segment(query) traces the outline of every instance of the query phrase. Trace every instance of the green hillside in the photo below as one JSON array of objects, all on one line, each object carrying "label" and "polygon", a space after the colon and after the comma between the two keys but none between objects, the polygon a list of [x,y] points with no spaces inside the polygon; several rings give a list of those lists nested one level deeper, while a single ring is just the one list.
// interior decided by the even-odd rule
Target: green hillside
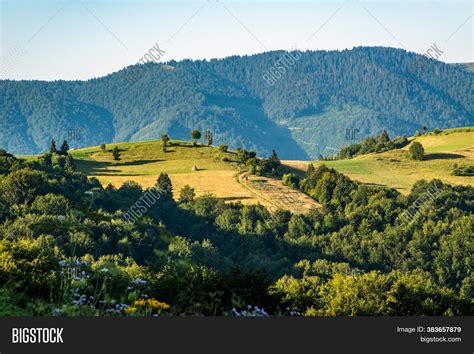
[{"label": "green hillside", "polygon": [[[354,180],[369,184],[392,187],[404,194],[408,193],[415,182],[421,179],[429,180],[437,178],[454,185],[474,185],[474,178],[469,176],[455,176],[451,175],[454,164],[461,164],[469,166],[474,165],[474,128],[447,129],[438,135],[430,135],[411,138],[411,143],[418,141],[423,145],[426,155],[424,161],[415,161],[408,158],[408,151],[409,145],[401,149],[397,149],[381,153],[373,153],[350,159],[331,161],[314,161],[315,165],[325,164],[345,174]],[[305,171],[308,162],[296,161],[285,161],[285,165]]]},{"label": "green hillside", "polygon": [[[159,174],[164,171],[171,176],[175,190],[179,190],[184,184],[188,184],[196,188],[199,194],[210,192],[222,197],[233,196],[234,192],[232,186],[239,188],[234,176],[238,171],[237,163],[227,162],[222,161],[225,156],[232,161],[235,154],[220,152],[217,148],[200,145],[193,147],[191,143],[180,141],[174,141],[172,146],[168,146],[164,153],[162,141],[149,141],[137,143],[119,143],[106,145],[106,150],[102,151],[99,146],[76,150],[71,152],[78,168],[89,176],[98,178],[103,185],[111,184],[117,187],[130,180],[137,182],[145,188],[153,186]],[[118,147],[120,154],[120,161],[114,161],[112,155],[113,147]],[[221,193],[227,183],[229,187],[226,194]],[[193,172],[193,165],[198,169]]]},{"label": "green hillside", "polygon": [[[120,143],[107,145],[105,151],[98,146],[75,150],[70,152],[78,169],[91,177],[97,178],[103,186],[110,184],[117,187],[128,181],[138,182],[143,188],[153,187],[160,173],[165,171],[170,177],[173,184],[175,200],[179,198],[179,192],[186,184],[194,188],[198,196],[210,193],[221,199],[234,202],[239,201],[245,204],[255,204],[259,203],[266,206],[282,207],[298,214],[319,206],[316,202],[299,191],[283,186],[280,180],[272,178],[254,177],[240,178],[239,164],[236,160],[236,153],[231,151],[222,152],[218,148],[199,144],[195,147],[191,142],[179,141],[172,141],[172,146],[167,146],[164,153],[162,141],[149,141],[136,143]],[[112,152],[116,146],[120,152],[120,160],[114,162]],[[262,183],[271,186],[271,191],[254,188]],[[280,199],[287,194],[292,194],[291,200],[282,204]],[[262,182],[259,184],[253,182]]]},{"label": "green hillside", "polygon": [[[222,159],[226,157],[231,160],[235,159],[235,153],[231,152],[220,152],[217,148],[201,145],[193,146],[192,143],[183,141],[173,141],[172,146],[167,145],[165,153],[163,149],[163,143],[157,140],[135,143],[117,143],[106,145],[106,150],[102,151],[99,146],[90,147],[71,151],[71,155],[78,160],[78,164],[83,171],[89,174],[94,174],[116,176],[125,176],[130,173],[136,176],[144,176],[156,174],[157,169],[161,169],[165,166],[168,173],[186,173],[190,172],[193,165],[197,165],[199,170],[235,170],[235,164],[223,162]],[[112,157],[112,150],[117,146],[120,152],[120,161],[114,161]]]}]

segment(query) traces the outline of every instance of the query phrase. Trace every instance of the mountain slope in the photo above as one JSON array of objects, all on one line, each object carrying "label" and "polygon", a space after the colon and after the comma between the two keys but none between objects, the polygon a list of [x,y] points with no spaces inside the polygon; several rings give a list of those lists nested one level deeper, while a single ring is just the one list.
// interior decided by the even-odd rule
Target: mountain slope
[{"label": "mountain slope", "polygon": [[[51,138],[58,140],[67,139],[72,147],[76,147],[121,141],[140,141],[160,138],[163,133],[169,133],[173,139],[188,139],[191,129],[210,130],[214,133],[214,144],[228,144],[232,149],[241,146],[247,149],[255,149],[262,155],[268,155],[274,147],[283,159],[307,159],[330,153],[341,144],[347,144],[347,131],[357,131],[357,138],[380,133],[384,128],[392,135],[411,134],[423,126],[444,128],[472,125],[474,116],[473,75],[462,68],[427,59],[421,56],[398,49],[375,47],[362,47],[341,51],[312,51],[292,53],[298,58],[293,65],[288,65],[282,77],[270,86],[262,77],[275,66],[286,52],[278,51],[243,57],[236,56],[208,61],[171,61],[166,64],[148,64],[130,67],[98,79],[71,82],[1,81],[0,122],[5,128],[0,136],[0,145],[13,153],[35,153],[47,150]],[[71,139],[70,130],[80,131],[80,138]],[[130,75],[138,79],[130,82]]]},{"label": "mountain slope", "polygon": [[[474,178],[470,176],[456,176],[451,174],[455,165],[474,166],[474,127],[469,128],[447,129],[437,135],[432,134],[411,139],[423,145],[425,152],[425,157],[423,161],[412,161],[408,156],[409,144],[401,149],[397,149],[381,153],[372,153],[358,156],[353,159],[349,159],[330,161],[318,161],[312,163],[316,165],[324,164],[339,171],[354,180],[371,185],[386,186],[394,188],[404,194],[408,194],[415,182],[421,179],[429,180],[438,179],[453,185],[467,185],[474,186]],[[306,171],[309,161],[283,161],[286,166],[302,171]]]},{"label": "mountain slope", "polygon": [[[174,197],[177,201],[180,196],[180,190],[186,185],[190,185],[195,191],[198,196],[210,193],[223,200],[234,202],[240,201],[244,204],[261,204],[268,207],[286,209],[298,214],[307,212],[321,206],[301,191],[284,186],[281,180],[275,178],[251,176],[240,171],[235,152],[223,152],[216,148],[203,145],[193,146],[191,142],[174,141],[166,147],[165,153],[162,141],[148,141],[132,143],[119,143],[108,145],[104,151],[98,146],[79,149],[71,152],[77,168],[89,176],[97,178],[105,188],[109,183],[118,188],[128,181],[136,182],[144,188],[148,188],[154,186],[160,173],[164,172],[168,174],[173,184]],[[112,151],[116,146],[120,151],[120,161],[113,160]]]}]

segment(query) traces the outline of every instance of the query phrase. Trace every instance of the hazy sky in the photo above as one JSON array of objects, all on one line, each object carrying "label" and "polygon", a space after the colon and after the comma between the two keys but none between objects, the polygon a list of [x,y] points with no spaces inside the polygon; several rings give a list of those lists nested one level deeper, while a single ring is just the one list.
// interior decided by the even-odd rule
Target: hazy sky
[{"label": "hazy sky", "polygon": [[105,75],[137,62],[156,44],[166,52],[161,60],[192,58],[196,59],[222,57],[237,54],[252,54],[276,49],[329,50],[351,48],[355,46],[391,46],[422,53],[435,43],[442,52],[440,60],[447,62],[473,62],[473,3],[469,1],[355,1],[224,1],[220,0],[186,1],[122,1],[102,0],[92,1],[12,0],[6,1],[0,0],[1,24],[1,78],[50,80],[61,79],[85,79]]}]

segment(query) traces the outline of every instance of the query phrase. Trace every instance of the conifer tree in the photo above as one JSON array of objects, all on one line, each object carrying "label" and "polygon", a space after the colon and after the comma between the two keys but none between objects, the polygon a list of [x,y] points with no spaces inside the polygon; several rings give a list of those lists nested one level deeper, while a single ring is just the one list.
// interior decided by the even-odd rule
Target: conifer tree
[{"label": "conifer tree", "polygon": [[51,142],[50,149],[50,153],[57,153],[57,151],[55,139],[52,139]]},{"label": "conifer tree", "polygon": [[156,187],[159,191],[161,195],[161,197],[165,200],[171,200],[173,196],[173,194],[172,189],[173,189],[171,180],[168,175],[167,173],[161,172],[156,182]]},{"label": "conifer tree", "polygon": [[67,155],[69,148],[69,146],[66,140],[64,140],[61,146],[60,150],[60,154],[65,156],[66,155]]},{"label": "conifer tree", "polygon": [[120,152],[117,146],[115,146],[112,153],[113,157],[113,159],[117,161],[120,160]]}]

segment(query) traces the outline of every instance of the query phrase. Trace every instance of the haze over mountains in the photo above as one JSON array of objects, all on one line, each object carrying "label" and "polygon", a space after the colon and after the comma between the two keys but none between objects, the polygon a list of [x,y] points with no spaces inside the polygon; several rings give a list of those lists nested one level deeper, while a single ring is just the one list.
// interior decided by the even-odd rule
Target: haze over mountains
[{"label": "haze over mountains", "polygon": [[355,138],[377,134],[385,129],[392,135],[412,134],[423,126],[444,128],[474,125],[473,73],[460,66],[450,65],[399,49],[378,47],[361,47],[342,51],[310,51],[298,53],[298,60],[286,68],[280,79],[271,86],[262,78],[286,52],[278,51],[242,57],[236,56],[208,61],[171,61],[165,64],[134,65],[101,78],[84,81],[1,81],[0,120],[0,147],[16,154],[30,154],[48,151],[51,138],[61,141],[66,138],[72,148],[121,141],[135,141],[159,139],[163,133],[168,133],[172,139],[190,139],[190,129],[210,130],[214,132],[214,144],[228,144],[230,148],[242,147],[257,150],[260,155],[269,155],[274,148],[282,159],[308,159],[332,153],[342,144],[348,144],[346,131],[357,131]]}]

